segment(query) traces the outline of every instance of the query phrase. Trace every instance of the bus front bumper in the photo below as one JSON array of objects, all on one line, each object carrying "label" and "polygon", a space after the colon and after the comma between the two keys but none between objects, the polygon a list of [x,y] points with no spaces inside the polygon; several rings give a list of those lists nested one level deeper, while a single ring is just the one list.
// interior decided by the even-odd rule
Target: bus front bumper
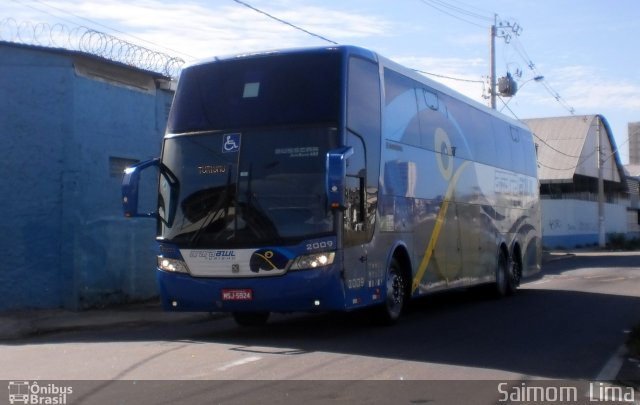
[{"label": "bus front bumper", "polygon": [[243,278],[215,278],[193,277],[187,274],[166,272],[157,268],[157,278],[163,308],[168,311],[221,312],[298,312],[346,310],[344,284],[339,272],[330,268],[299,271],[292,271],[280,276]]}]

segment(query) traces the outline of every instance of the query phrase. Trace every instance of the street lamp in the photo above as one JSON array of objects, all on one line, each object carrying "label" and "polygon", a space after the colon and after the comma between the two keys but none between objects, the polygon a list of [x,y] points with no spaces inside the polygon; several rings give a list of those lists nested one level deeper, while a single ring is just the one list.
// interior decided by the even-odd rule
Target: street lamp
[{"label": "street lamp", "polygon": [[[544,80],[544,76],[540,75],[536,76],[535,76],[523,82],[519,87],[519,89],[522,89],[528,82],[533,81],[539,82],[543,80]],[[503,106],[500,110],[501,111],[506,107],[511,100],[515,93],[514,93],[511,97]]]},{"label": "street lamp", "polygon": [[521,87],[522,89],[522,86],[532,80],[538,82],[543,80],[544,78],[544,76],[540,75],[538,75],[524,82],[523,83]]}]

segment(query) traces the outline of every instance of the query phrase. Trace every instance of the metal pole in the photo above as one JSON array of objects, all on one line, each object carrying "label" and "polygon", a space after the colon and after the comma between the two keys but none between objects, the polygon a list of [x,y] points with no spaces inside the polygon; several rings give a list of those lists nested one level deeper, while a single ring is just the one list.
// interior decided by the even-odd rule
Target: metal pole
[{"label": "metal pole", "polygon": [[606,243],[605,236],[605,228],[604,187],[604,181],[603,177],[604,171],[604,164],[600,125],[600,119],[598,115],[596,117],[598,144],[598,198],[599,238],[599,247],[604,248]]},{"label": "metal pole", "polygon": [[492,109],[496,109],[496,96],[495,92],[496,78],[495,55],[495,45],[496,29],[496,25],[497,15],[494,15],[494,24],[490,28],[490,75],[489,82],[490,102],[490,106]]}]

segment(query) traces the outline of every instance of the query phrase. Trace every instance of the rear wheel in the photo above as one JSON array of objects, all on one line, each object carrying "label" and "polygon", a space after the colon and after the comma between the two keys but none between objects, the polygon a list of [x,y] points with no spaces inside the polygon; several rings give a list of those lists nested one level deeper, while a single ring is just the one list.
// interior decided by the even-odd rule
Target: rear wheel
[{"label": "rear wheel", "polygon": [[260,326],[265,324],[270,316],[270,312],[236,312],[232,314],[235,321],[238,325],[243,326]]},{"label": "rear wheel", "polygon": [[379,310],[380,320],[387,324],[396,322],[400,317],[405,306],[408,295],[405,280],[399,264],[395,259],[392,259],[387,270],[383,304]]},{"label": "rear wheel", "polygon": [[515,262],[509,260],[507,256],[504,252],[500,252],[498,260],[498,264],[496,270],[496,293],[498,297],[502,297],[514,294],[519,283],[519,270]]}]

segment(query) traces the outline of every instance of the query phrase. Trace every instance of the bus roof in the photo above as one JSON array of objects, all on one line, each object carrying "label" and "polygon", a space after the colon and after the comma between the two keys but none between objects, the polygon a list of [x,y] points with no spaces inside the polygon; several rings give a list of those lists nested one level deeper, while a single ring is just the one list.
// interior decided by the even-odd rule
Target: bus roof
[{"label": "bus roof", "polygon": [[266,57],[278,55],[309,54],[311,53],[336,52],[346,53],[350,55],[357,55],[378,62],[378,55],[374,52],[364,48],[348,45],[335,45],[337,46],[315,47],[289,48],[269,50],[219,56],[198,60],[187,64],[182,68],[187,68],[191,66],[224,61],[254,58]]},{"label": "bus roof", "polygon": [[245,59],[267,57],[271,56],[331,52],[340,52],[349,55],[356,55],[379,63],[384,67],[389,68],[428,86],[444,94],[451,96],[475,108],[513,125],[524,129],[530,131],[527,125],[520,121],[507,116],[447,86],[427,77],[413,69],[409,68],[366,48],[350,45],[333,45],[335,46],[294,48],[278,49],[220,56],[198,60],[185,65],[183,69],[199,65],[218,62]]}]

